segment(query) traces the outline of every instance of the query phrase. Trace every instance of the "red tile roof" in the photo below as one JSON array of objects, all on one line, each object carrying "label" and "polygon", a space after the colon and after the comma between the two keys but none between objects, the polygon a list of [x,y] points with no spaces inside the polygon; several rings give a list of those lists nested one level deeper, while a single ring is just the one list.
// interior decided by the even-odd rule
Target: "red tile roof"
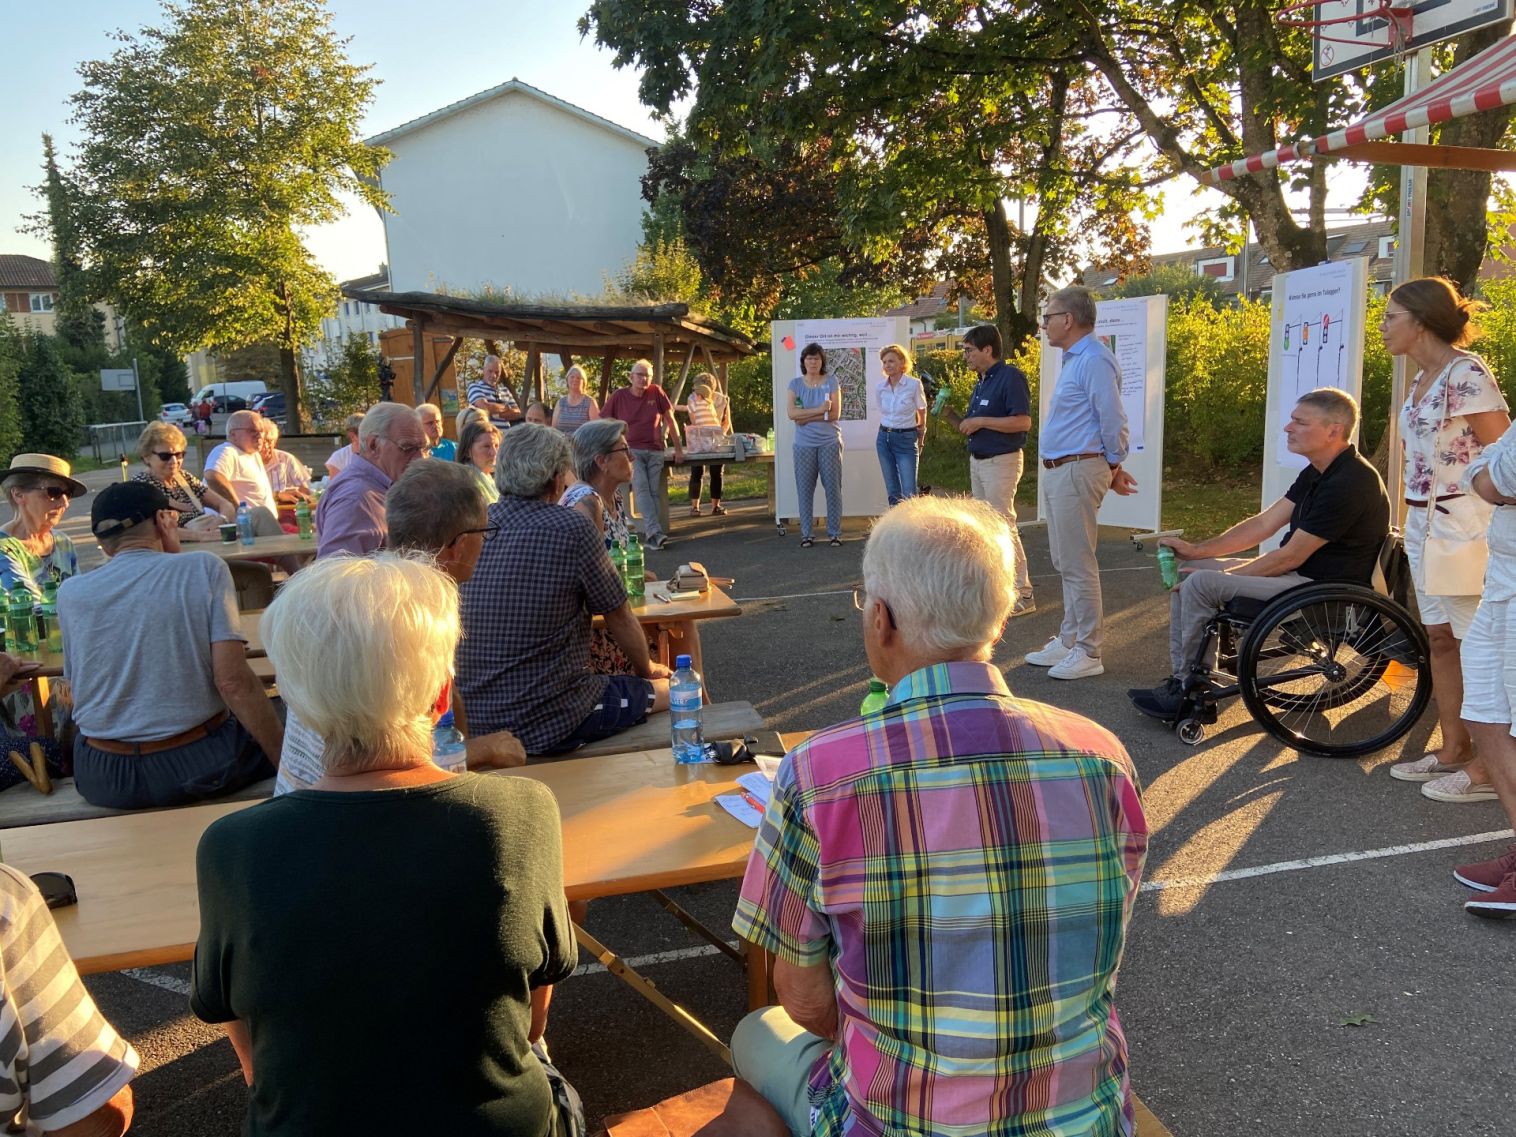
[{"label": "red tile roof", "polygon": [[50,262],[26,255],[0,254],[0,289],[34,289],[55,290],[58,286]]}]

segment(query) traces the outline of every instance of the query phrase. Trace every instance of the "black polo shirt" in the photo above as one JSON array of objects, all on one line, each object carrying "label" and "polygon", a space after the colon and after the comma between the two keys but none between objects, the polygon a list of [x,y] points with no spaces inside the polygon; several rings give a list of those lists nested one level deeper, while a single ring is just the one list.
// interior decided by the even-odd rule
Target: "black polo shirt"
[{"label": "black polo shirt", "polygon": [[[1022,371],[1002,360],[995,363],[981,376],[974,388],[964,417],[1001,417],[1030,414],[1030,394],[1028,381]],[[986,458],[1022,450],[1027,440],[1027,432],[1006,433],[982,428],[969,437],[968,451],[975,458]]]},{"label": "black polo shirt", "polygon": [[1284,496],[1294,503],[1289,530],[1282,543],[1286,545],[1297,529],[1327,541],[1295,571],[1310,579],[1371,584],[1376,558],[1389,532],[1390,504],[1384,482],[1371,464],[1351,444],[1323,472],[1308,464]]}]

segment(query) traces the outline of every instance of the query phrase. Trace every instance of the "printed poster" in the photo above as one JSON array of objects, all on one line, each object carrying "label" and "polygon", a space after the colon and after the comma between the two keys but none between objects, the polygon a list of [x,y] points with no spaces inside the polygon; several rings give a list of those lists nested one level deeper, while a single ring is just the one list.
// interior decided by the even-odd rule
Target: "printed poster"
[{"label": "printed poster", "polygon": [[826,352],[827,374],[840,380],[842,400],[841,429],[844,450],[865,449],[874,451],[879,419],[876,385],[885,378],[879,355],[881,349],[896,340],[897,322],[894,318],[798,320],[794,334],[797,368],[800,353],[808,343],[819,343]]},{"label": "printed poster", "polygon": [[1279,444],[1275,456],[1278,465],[1293,470],[1303,469],[1307,461],[1283,445],[1283,431],[1299,398],[1315,388],[1334,387],[1357,396],[1361,378],[1354,364],[1361,368],[1361,347],[1363,340],[1364,296],[1354,288],[1355,267],[1351,259],[1291,272],[1275,279],[1275,305],[1282,308],[1282,318],[1275,316],[1271,323],[1273,339],[1271,354],[1277,360],[1279,393],[1271,423]]}]

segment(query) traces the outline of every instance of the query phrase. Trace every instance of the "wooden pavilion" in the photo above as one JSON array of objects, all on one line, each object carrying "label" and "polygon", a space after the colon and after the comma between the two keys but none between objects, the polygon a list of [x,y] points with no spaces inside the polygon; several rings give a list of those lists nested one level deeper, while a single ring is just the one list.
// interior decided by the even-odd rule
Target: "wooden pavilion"
[{"label": "wooden pavilion", "polygon": [[[483,340],[490,351],[499,354],[498,343],[509,342],[526,351],[526,369],[513,392],[522,407],[544,398],[543,356],[556,354],[564,368],[591,359],[600,359],[597,399],[603,403],[609,392],[613,368],[618,359],[646,357],[653,362],[654,378],[678,404],[697,358],[727,388],[727,364],[765,349],[740,333],[690,312],[686,303],[667,303],[644,306],[580,304],[505,303],[424,292],[389,293],[355,289],[343,291],[346,298],[378,305],[383,313],[404,318],[411,333],[415,366],[411,371],[411,405],[433,400],[465,337]],[[440,336],[452,338],[426,376],[427,343]],[[404,387],[397,383],[396,398],[404,398]],[[677,376],[671,384],[667,377],[677,367]]]}]

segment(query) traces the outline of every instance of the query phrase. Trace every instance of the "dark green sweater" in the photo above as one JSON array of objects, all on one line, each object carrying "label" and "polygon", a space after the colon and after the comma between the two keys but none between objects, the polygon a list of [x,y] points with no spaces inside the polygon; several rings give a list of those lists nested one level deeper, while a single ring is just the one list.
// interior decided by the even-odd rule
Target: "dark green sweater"
[{"label": "dark green sweater", "polygon": [[204,833],[196,858],[202,925],[194,961],[191,1009],[205,1022],[243,1021],[251,1034],[255,1076],[244,1133],[251,1135],[322,1135],[386,1131],[408,1117],[419,1132],[540,1137],[549,1129],[551,1102],[546,1079],[528,1044],[530,989],[566,979],[578,958],[564,896],[560,820],[551,792],[528,778],[468,775],[416,788],[358,792],[299,791],[220,819]]}]

